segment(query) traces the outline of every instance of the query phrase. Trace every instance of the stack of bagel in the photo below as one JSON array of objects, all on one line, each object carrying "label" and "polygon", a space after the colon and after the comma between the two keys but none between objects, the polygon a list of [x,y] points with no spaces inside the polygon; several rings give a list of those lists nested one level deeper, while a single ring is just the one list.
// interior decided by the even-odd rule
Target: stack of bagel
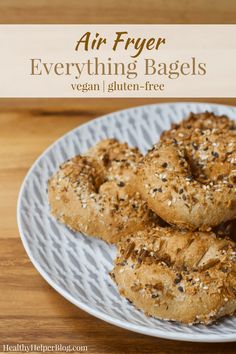
[{"label": "stack of bagel", "polygon": [[148,315],[162,319],[176,321],[187,324],[209,324],[226,315],[233,315],[236,310],[236,245],[232,237],[234,219],[236,219],[236,123],[225,116],[217,116],[212,113],[206,112],[199,114],[192,114],[180,123],[172,125],[170,130],[163,132],[158,143],[143,157],[137,148],[129,148],[126,143],[121,143],[114,139],[102,140],[83,155],[77,156],[63,164],[48,182],[48,194],[52,214],[60,221],[72,229],[117,245],[118,250],[111,276],[115,281],[121,294]]}]

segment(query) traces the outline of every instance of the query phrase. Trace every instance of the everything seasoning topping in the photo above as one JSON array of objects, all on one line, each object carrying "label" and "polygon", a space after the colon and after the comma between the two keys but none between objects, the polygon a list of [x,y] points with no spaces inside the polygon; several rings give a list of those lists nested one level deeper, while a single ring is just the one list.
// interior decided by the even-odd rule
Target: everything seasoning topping
[{"label": "everything seasoning topping", "polygon": [[157,191],[160,193],[162,193],[162,188],[160,187],[161,188],[156,188],[156,192]]},{"label": "everything seasoning topping", "polygon": [[126,184],[122,181],[121,180],[118,184],[119,187],[124,187],[125,185]]},{"label": "everything seasoning topping", "polygon": [[178,289],[180,292],[184,292],[184,290],[182,286],[179,286]]},{"label": "everything seasoning topping", "polygon": [[135,247],[135,243],[133,242],[129,244],[127,249],[126,250],[125,255],[124,253],[124,258],[127,259],[129,258],[131,254]]},{"label": "everything seasoning topping", "polygon": [[162,165],[163,168],[166,168],[168,165],[165,161]]},{"label": "everything seasoning topping", "polygon": [[184,178],[188,181],[193,181],[194,179],[192,175],[188,175]]},{"label": "everything seasoning topping", "polygon": [[193,141],[192,146],[194,149],[194,150],[198,150],[198,145],[194,142]]},{"label": "everything seasoning topping", "polygon": [[216,159],[217,157],[218,159],[219,155],[218,153],[213,151],[212,154]]},{"label": "everything seasoning topping", "polygon": [[181,274],[177,274],[176,279],[175,277],[174,283],[176,284],[180,283],[182,279],[182,275]]}]

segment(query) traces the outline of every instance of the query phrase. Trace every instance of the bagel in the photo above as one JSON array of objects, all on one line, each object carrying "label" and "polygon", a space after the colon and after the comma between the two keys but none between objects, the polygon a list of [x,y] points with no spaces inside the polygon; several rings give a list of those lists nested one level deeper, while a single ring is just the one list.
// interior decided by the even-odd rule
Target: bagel
[{"label": "bagel", "polygon": [[140,165],[135,184],[140,193],[151,209],[167,222],[182,228],[208,230],[220,224],[236,218],[236,124],[225,117],[219,117],[206,113],[201,115],[191,115],[189,119],[178,125],[174,125],[170,131],[164,132],[159,143],[154,146],[146,155]]},{"label": "bagel", "polygon": [[135,307],[144,311],[146,315],[153,316],[160,319],[176,321],[187,324],[194,324],[198,323],[209,324],[221,317],[227,315],[233,315],[236,310],[236,244],[228,238],[220,238],[213,233],[182,231],[168,227],[164,228],[158,226],[134,233],[124,238],[118,244],[118,254],[111,275],[118,287],[120,294],[128,299]]},{"label": "bagel", "polygon": [[48,181],[48,196],[52,214],[61,222],[67,225],[73,230],[83,232],[91,236],[99,237],[109,243],[115,243],[122,237],[132,231],[141,229],[157,221],[157,217],[153,212],[149,210],[146,203],[141,198],[139,193],[130,187],[130,178],[137,168],[137,164],[141,156],[137,149],[130,149],[127,144],[121,144],[114,140],[107,140],[102,142],[87,152],[87,156],[82,156],[78,155],[60,166],[59,171]]},{"label": "bagel", "polygon": [[188,119],[184,120],[179,124],[173,124],[171,129],[162,133],[161,138],[161,142],[167,142],[174,141],[185,150],[185,154],[188,160],[195,178],[203,182],[212,180],[216,181],[226,175],[231,174],[232,179],[228,182],[236,181],[236,121],[231,120],[226,116],[217,116],[209,112],[197,114],[191,113]]},{"label": "bagel", "polygon": [[95,158],[100,162],[106,171],[106,178],[110,181],[116,181],[117,183],[121,182],[130,183],[133,179],[137,172],[138,164],[142,157],[141,153],[139,152],[138,148],[129,148],[127,143],[121,143],[115,139],[106,139],[101,141],[87,151],[85,155]]},{"label": "bagel", "polygon": [[162,138],[167,135],[171,134],[175,134],[174,138],[176,135],[175,132],[180,132],[181,130],[192,131],[195,129],[207,130],[218,129],[235,130],[236,128],[236,124],[234,120],[230,120],[226,115],[216,115],[212,112],[211,112],[205,111],[207,112],[197,113],[190,113],[187,119],[182,120],[180,123],[173,123],[170,130],[164,131],[161,136],[161,138]]}]

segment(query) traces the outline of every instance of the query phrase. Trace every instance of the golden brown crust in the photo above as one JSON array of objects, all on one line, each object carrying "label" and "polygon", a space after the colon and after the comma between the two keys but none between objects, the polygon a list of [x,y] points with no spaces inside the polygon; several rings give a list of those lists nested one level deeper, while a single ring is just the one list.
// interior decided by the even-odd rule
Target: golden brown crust
[{"label": "golden brown crust", "polygon": [[199,115],[191,115],[189,119],[178,125],[174,125],[171,130],[164,133],[159,143],[144,157],[137,175],[137,186],[142,196],[148,203],[149,207],[167,222],[182,227],[194,230],[198,228],[205,230],[232,219],[236,218],[236,125],[226,117],[218,117],[208,113]]},{"label": "golden brown crust", "polygon": [[51,207],[51,212],[60,222],[64,223],[74,230],[83,232],[89,235],[100,237],[104,240],[110,243],[115,243],[122,237],[132,231],[141,229],[157,220],[157,217],[148,208],[146,203],[141,198],[139,193],[130,188],[130,176],[136,172],[137,164],[141,156],[137,150],[128,148],[128,144],[121,144],[114,140],[110,139],[97,144],[93,149],[88,151],[87,156],[77,156],[62,165],[57,173],[49,180],[48,187],[49,202]]},{"label": "golden brown crust", "polygon": [[227,238],[219,238],[213,233],[181,231],[170,228],[157,227],[135,233],[125,238],[118,244],[119,252],[111,275],[117,283],[120,293],[131,301],[137,308],[141,309],[147,314],[161,319],[178,321],[186,324],[201,323],[208,324],[225,315],[232,315],[236,309],[236,244]]},{"label": "golden brown crust", "polygon": [[112,181],[118,182],[120,181],[129,183],[133,178],[133,176],[137,173],[138,165],[142,157],[142,156],[138,148],[129,148],[128,143],[122,143],[114,139],[106,139],[101,141],[87,151],[86,155],[94,158],[100,162],[106,171],[106,176],[107,180]]},{"label": "golden brown crust", "polygon": [[193,131],[194,129],[209,130],[216,129],[231,130],[235,130],[236,128],[236,124],[234,120],[230,120],[226,115],[216,115],[212,112],[204,111],[206,112],[198,113],[190,113],[188,118],[183,120],[179,123],[173,123],[170,130],[163,132],[161,138],[163,138],[166,134],[169,135],[169,132],[179,131],[180,133],[180,130],[185,129],[189,131]]},{"label": "golden brown crust", "polygon": [[161,136],[161,141],[169,143],[173,141],[183,150],[195,179],[203,183],[220,180],[227,176],[230,173],[232,178],[226,181],[231,184],[236,178],[236,122],[231,120],[225,116],[217,116],[212,113],[206,112],[199,114],[193,114],[192,112],[187,120],[183,120],[180,124],[174,124],[170,130],[164,132]]}]

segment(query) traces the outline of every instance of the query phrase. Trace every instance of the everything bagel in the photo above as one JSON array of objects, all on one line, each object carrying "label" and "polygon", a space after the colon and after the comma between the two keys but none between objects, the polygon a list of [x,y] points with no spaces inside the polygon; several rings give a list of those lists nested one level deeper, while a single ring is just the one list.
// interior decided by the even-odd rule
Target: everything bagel
[{"label": "everything bagel", "polygon": [[171,228],[156,227],[135,233],[123,239],[118,245],[118,255],[115,261],[115,265],[111,275],[117,284],[120,293],[136,306],[147,314],[161,319],[177,321],[188,324],[200,323],[208,324],[225,315],[233,315],[236,309],[236,244],[228,238],[219,238],[213,233],[182,231]]},{"label": "everything bagel", "polygon": [[137,187],[144,200],[148,203],[149,207],[168,223],[192,230],[198,229],[207,230],[219,224],[236,218],[236,124],[225,117],[217,117],[212,114],[205,113],[200,115],[191,115],[189,119],[178,125],[174,125],[170,131],[164,132],[159,143],[154,146],[147,154],[142,161],[137,176]]},{"label": "everything bagel", "polygon": [[[216,181],[221,179],[225,179],[225,183],[236,183],[236,122],[225,116],[217,116],[209,112],[197,114],[191,113],[188,119],[183,121],[179,124],[173,124],[171,129],[164,132],[161,136],[161,142],[168,142],[175,141],[181,149],[185,151],[185,155],[190,165],[195,178],[203,183],[212,180]],[[226,179],[228,175],[230,175],[230,179]]]},{"label": "everything bagel", "polygon": [[141,156],[137,149],[130,149],[127,144],[121,144],[114,140],[109,139],[100,143],[96,146],[87,152],[87,156],[77,156],[63,164],[55,175],[49,180],[48,187],[48,195],[51,212],[60,222],[64,223],[74,230],[83,232],[91,236],[96,236],[101,238],[109,243],[115,243],[122,237],[132,231],[141,229],[156,221],[157,217],[148,208],[146,202],[143,201],[139,193],[130,188],[130,178],[137,168],[137,164]]}]

